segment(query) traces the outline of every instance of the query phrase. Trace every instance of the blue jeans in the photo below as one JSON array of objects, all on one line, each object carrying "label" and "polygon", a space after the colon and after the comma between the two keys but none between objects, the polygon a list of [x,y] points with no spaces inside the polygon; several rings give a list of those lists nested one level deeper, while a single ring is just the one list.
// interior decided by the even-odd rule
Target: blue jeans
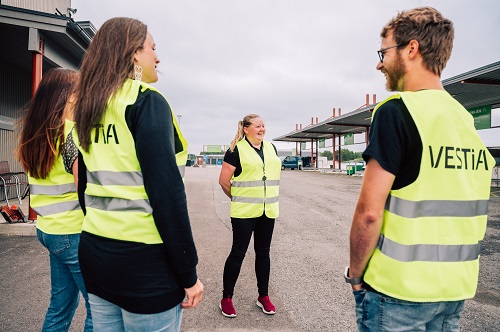
[{"label": "blue jeans", "polygon": [[409,331],[426,331],[459,332],[459,319],[464,307],[464,301],[442,302],[411,302],[397,299],[378,293],[362,289],[357,291],[353,292],[356,303],[356,319],[359,331],[392,331],[396,332]]},{"label": "blue jeans", "polygon": [[68,331],[76,309],[79,303],[79,292],[81,292],[85,300],[87,314],[85,324],[84,331],[92,331],[92,320],[88,298],[81,273],[78,258],[78,250],[80,234],[60,235],[54,235],[45,233],[37,228],[37,237],[41,244],[49,251],[51,282],[51,295],[50,304],[46,314],[42,330],[54,332],[63,331]]},{"label": "blue jeans", "polygon": [[166,311],[155,314],[137,314],[129,312],[112,303],[105,300],[95,295],[90,293],[89,299],[93,315],[94,329],[95,332],[126,332],[132,331],[136,332],[141,331],[147,332],[151,331],[160,332],[176,332],[180,331],[182,316],[182,312],[180,304]]}]

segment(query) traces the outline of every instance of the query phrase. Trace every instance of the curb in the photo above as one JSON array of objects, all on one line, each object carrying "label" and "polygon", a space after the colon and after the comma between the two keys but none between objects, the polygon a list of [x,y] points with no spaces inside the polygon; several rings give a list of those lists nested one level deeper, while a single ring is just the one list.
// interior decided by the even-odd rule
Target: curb
[{"label": "curb", "polygon": [[36,236],[36,222],[30,221],[24,223],[8,223],[6,222],[0,223],[0,235],[15,236]]}]

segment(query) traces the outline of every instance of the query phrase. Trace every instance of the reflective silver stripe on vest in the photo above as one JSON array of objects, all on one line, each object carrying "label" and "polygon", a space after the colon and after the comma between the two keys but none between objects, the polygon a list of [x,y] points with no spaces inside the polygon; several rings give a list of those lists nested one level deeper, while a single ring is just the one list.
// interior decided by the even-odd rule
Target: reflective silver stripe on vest
[{"label": "reflective silver stripe on vest", "polygon": [[397,215],[408,218],[431,217],[447,216],[460,217],[470,217],[482,215],[486,215],[488,208],[488,200],[465,201],[445,200],[437,200],[411,201],[393,196],[389,196],[386,202],[385,209]]},{"label": "reflective silver stripe on vest", "polygon": [[270,204],[278,202],[278,197],[276,196],[277,197],[272,197],[266,198],[266,204]]},{"label": "reflective silver stripe on vest", "polygon": [[182,178],[186,177],[185,176],[185,172],[186,166],[178,166],[178,168]]},{"label": "reflective silver stripe on vest", "polygon": [[[263,204],[264,202],[264,198],[250,197],[236,196],[232,196],[231,199],[232,202],[243,203]],[[278,197],[269,197],[271,198],[266,198],[265,201],[266,204],[270,204],[278,202]]]},{"label": "reflective silver stripe on vest", "polygon": [[[233,187],[257,187],[262,186],[264,185],[264,181],[262,180],[256,180],[254,181],[233,181],[232,184]],[[279,185],[279,180],[267,180],[265,183],[268,186],[275,186]]]},{"label": "reflective silver stripe on vest", "polygon": [[233,196],[232,195],[231,200],[232,202],[243,203],[247,203],[262,204],[264,203],[264,199],[263,198],[253,197],[234,196]]},{"label": "reflective silver stripe on vest", "polygon": [[30,193],[33,195],[55,195],[53,196],[62,195],[68,193],[76,192],[76,188],[74,183],[67,183],[69,184],[59,185],[53,185],[49,186],[32,184],[29,185],[30,189]]},{"label": "reflective silver stripe on vest", "polygon": [[41,217],[46,216],[64,212],[79,210],[80,210],[80,206],[78,201],[71,201],[67,202],[64,202],[53,204],[37,207],[32,207],[32,208],[38,215],[43,216]]},{"label": "reflective silver stripe on vest", "polygon": [[231,185],[231,186],[236,187],[257,187],[265,185],[263,180],[256,180],[254,181],[233,181]]},{"label": "reflective silver stripe on vest", "polygon": [[431,262],[459,262],[470,261],[478,259],[480,253],[481,241],[476,244],[452,245],[423,244],[407,245],[403,245],[386,238],[381,233],[377,247],[383,254],[396,260],[404,262],[424,261]]},{"label": "reflective silver stripe on vest", "polygon": [[110,185],[134,186],[143,185],[143,179],[141,171],[135,172],[125,172],[103,171],[92,171],[94,172],[87,171],[87,179],[88,183],[105,186]]},{"label": "reflective silver stripe on vest", "polygon": [[267,186],[278,186],[280,181],[281,180],[267,180],[266,183]]},{"label": "reflective silver stripe on vest", "polygon": [[85,195],[85,202],[86,206],[91,208],[108,211],[138,211],[147,213],[151,214],[153,210],[148,200],[140,199],[134,200],[130,200],[118,198],[108,197],[102,197]]}]

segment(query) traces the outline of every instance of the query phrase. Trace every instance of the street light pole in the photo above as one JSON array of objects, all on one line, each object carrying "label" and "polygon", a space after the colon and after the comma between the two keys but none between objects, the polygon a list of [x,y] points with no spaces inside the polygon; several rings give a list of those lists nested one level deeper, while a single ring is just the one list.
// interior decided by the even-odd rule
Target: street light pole
[{"label": "street light pole", "polygon": [[180,128],[180,118],[183,116],[181,115],[177,115],[177,118],[179,126]]}]

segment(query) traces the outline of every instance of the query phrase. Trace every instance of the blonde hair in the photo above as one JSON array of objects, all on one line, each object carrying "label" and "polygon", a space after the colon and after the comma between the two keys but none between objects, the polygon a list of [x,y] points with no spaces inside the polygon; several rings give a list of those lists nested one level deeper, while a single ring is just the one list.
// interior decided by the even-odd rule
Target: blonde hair
[{"label": "blonde hair", "polygon": [[249,114],[244,117],[243,120],[238,121],[238,129],[236,134],[230,145],[230,151],[233,152],[237,143],[245,137],[243,128],[247,128],[248,127],[253,123],[250,121],[256,118],[260,118],[260,116],[256,114]]}]

